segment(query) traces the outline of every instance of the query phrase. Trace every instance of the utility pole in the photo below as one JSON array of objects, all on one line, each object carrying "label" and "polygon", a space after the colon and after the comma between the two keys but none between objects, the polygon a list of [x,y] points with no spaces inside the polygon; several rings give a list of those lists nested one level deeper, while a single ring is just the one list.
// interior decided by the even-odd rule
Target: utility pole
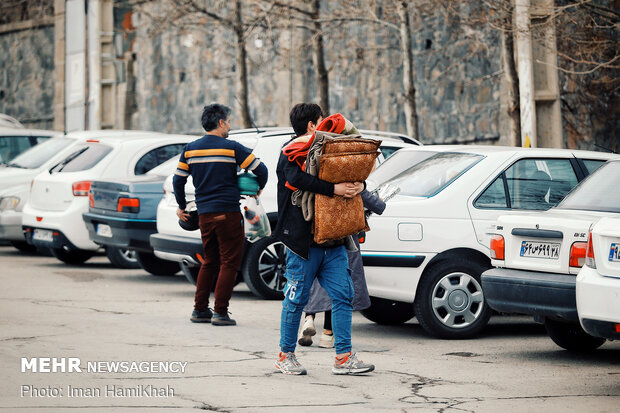
[{"label": "utility pole", "polygon": [[530,18],[530,0],[515,0],[515,13],[516,41],[518,61],[517,67],[519,82],[520,105],[521,121],[521,146],[526,147],[537,147],[536,121],[536,108],[534,98],[534,80],[532,54],[531,21]]}]

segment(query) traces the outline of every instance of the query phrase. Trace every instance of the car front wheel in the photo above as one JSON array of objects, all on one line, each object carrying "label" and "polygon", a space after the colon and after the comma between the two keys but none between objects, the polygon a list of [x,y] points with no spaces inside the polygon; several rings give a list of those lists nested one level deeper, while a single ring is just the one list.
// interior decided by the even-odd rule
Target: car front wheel
[{"label": "car front wheel", "polygon": [[584,331],[579,324],[567,323],[550,319],[545,319],[545,327],[550,338],[559,346],[567,350],[578,352],[585,352],[594,350],[601,346],[605,341],[605,339],[591,336]]},{"label": "car front wheel", "polygon": [[283,299],[283,293],[282,293],[286,280],[284,277],[286,270],[286,248],[283,243],[271,236],[260,239],[250,245],[247,254],[243,270],[243,279],[252,293],[259,297],[266,299]]},{"label": "car front wheel", "polygon": [[469,338],[480,332],[487,324],[491,314],[491,310],[484,298],[480,281],[481,273],[488,268],[478,263],[470,261],[463,261],[456,259],[440,261],[428,270],[423,276],[419,283],[414,306],[416,317],[423,328],[431,334],[437,337],[447,339],[458,339]]}]

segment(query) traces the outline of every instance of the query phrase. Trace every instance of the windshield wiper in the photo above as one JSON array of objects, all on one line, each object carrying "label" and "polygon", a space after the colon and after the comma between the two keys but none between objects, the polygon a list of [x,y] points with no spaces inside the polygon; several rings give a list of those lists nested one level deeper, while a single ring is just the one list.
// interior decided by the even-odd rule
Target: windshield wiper
[{"label": "windshield wiper", "polygon": [[50,169],[49,171],[50,175],[56,168],[60,168],[55,172],[61,172],[64,167],[73,160],[86,151],[89,147],[85,147],[80,150],[76,152],[68,157],[63,161],[61,163],[57,164]]},{"label": "windshield wiper", "polygon": [[10,163],[6,163],[6,166],[11,167],[23,169],[31,169],[22,165],[20,165],[16,163],[8,162]]}]

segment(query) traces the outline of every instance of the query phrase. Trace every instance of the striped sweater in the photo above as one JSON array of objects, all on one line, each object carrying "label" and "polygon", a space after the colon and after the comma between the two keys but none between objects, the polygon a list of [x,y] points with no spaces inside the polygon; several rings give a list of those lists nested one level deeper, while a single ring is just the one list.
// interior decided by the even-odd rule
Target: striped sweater
[{"label": "striped sweater", "polygon": [[213,212],[236,212],[240,210],[239,204],[240,194],[237,182],[238,167],[252,172],[257,176],[259,185],[261,189],[266,185],[268,173],[266,166],[252,154],[250,149],[235,141],[213,135],[207,135],[186,145],[181,155],[173,180],[173,184],[176,201],[181,209],[185,209],[186,205],[185,194],[185,186],[188,176],[192,176],[196,197],[196,201],[199,214]]}]

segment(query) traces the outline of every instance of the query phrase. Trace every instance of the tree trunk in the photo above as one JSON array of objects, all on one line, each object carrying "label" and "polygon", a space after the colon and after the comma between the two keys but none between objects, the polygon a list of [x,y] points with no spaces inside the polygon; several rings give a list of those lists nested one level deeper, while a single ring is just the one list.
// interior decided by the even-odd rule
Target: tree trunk
[{"label": "tree trunk", "polygon": [[247,55],[242,17],[242,9],[241,0],[235,1],[235,22],[234,31],[235,35],[236,63],[236,96],[238,101],[242,124],[244,128],[252,128],[253,124],[249,110],[248,99],[247,59]]},{"label": "tree trunk", "polygon": [[507,108],[510,125],[510,141],[513,146],[521,146],[520,110],[519,101],[519,83],[514,57],[514,41],[512,31],[502,30],[501,35],[502,65],[508,89],[508,97]]},{"label": "tree trunk", "polygon": [[320,19],[320,0],[312,0],[312,19],[314,20],[312,38],[312,47],[313,61],[317,84],[319,101],[319,105],[326,116],[330,114],[329,101],[329,85],[328,72],[325,65],[323,41],[321,24],[318,20]]},{"label": "tree trunk", "polygon": [[411,37],[411,26],[407,0],[401,0],[397,3],[398,9],[400,32],[400,42],[403,59],[403,81],[405,102],[404,106],[407,130],[407,134],[415,139],[419,139],[418,132],[418,122],[415,99],[415,94],[413,62],[413,57]]}]

